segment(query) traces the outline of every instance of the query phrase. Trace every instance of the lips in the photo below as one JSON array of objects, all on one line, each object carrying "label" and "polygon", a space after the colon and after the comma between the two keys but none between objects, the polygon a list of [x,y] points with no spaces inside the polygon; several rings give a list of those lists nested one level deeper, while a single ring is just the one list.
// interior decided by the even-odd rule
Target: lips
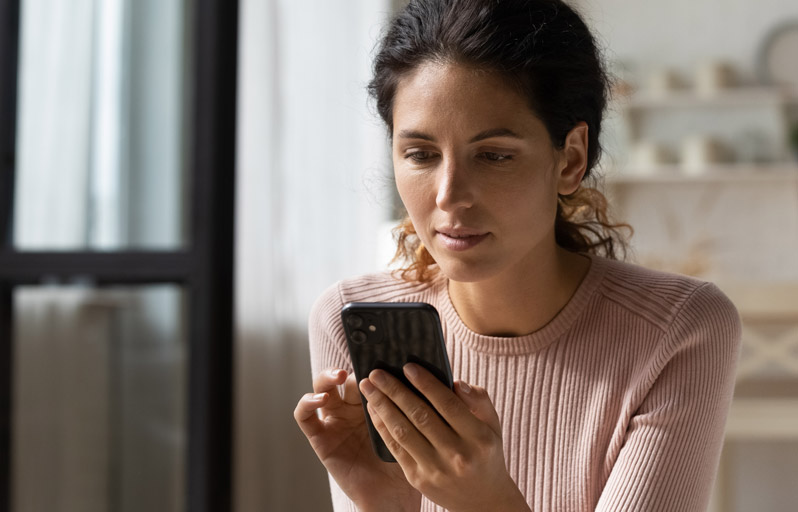
[{"label": "lips", "polygon": [[468,228],[441,228],[436,231],[436,236],[443,247],[452,251],[464,251],[474,247],[483,241],[488,237],[489,233]]}]

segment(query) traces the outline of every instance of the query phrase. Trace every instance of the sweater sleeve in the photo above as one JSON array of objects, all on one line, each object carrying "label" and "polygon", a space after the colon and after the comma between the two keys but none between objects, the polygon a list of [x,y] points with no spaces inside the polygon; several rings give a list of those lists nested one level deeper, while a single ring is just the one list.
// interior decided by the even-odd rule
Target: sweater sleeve
[{"label": "sweater sleeve", "polygon": [[323,292],[312,307],[308,324],[311,364],[312,373],[314,377],[320,372],[328,368],[340,368],[351,372],[351,364],[348,355],[343,327],[341,323],[340,314],[343,303],[339,289],[339,284],[335,284]]},{"label": "sweater sleeve", "polygon": [[670,326],[651,365],[650,388],[629,422],[623,445],[595,509],[602,512],[638,510],[655,511],[704,511],[707,507],[722,447],[725,423],[733,392],[735,371],[741,343],[741,322],[735,307],[717,287],[708,283],[699,287],[685,303]]},{"label": "sweater sleeve", "polygon": [[[327,368],[340,368],[349,372],[353,371],[346,346],[345,336],[340,317],[340,312],[343,305],[338,283],[327,289],[315,302],[310,314],[308,327],[312,373],[314,377]],[[356,507],[340,488],[333,478],[329,478],[333,508],[335,512],[357,512]]]}]

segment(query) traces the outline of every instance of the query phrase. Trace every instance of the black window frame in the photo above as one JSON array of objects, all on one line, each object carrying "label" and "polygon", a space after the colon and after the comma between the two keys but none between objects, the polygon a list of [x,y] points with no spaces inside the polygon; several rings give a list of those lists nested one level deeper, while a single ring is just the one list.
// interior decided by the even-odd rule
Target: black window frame
[{"label": "black window frame", "polygon": [[232,478],[234,294],[234,232],[237,66],[239,1],[235,0],[188,0],[192,51],[188,74],[191,116],[188,152],[190,247],[175,251],[57,252],[16,251],[13,245],[16,117],[20,0],[0,0],[0,512],[10,511],[13,392],[13,294],[15,286],[57,282],[90,282],[98,286],[156,284],[178,284],[186,289],[188,300],[188,351],[189,357],[187,411],[188,446],[186,465],[186,510],[193,512],[223,511],[232,509]]}]

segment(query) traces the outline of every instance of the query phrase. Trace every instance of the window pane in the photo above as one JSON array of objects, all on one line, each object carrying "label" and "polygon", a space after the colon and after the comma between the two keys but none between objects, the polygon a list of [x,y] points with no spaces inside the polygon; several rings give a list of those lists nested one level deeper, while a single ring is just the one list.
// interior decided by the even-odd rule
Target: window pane
[{"label": "window pane", "polygon": [[185,246],[184,203],[185,176],[184,147],[186,119],[185,69],[187,58],[185,0],[79,0],[68,2],[57,0],[21,0],[16,192],[15,197],[15,247],[26,250],[127,249],[173,249]]},{"label": "window pane", "polygon": [[14,354],[12,468],[13,512],[137,512],[145,510],[182,511],[185,491],[187,358],[184,293],[176,286],[160,285],[139,287],[97,289],[75,286],[20,287],[14,291]]}]

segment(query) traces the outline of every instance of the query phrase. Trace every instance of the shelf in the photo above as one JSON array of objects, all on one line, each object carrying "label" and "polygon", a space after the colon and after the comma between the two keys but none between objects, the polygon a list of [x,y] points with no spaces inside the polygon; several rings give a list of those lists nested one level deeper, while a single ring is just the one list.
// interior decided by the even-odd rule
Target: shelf
[{"label": "shelf", "polygon": [[780,164],[766,165],[736,164],[710,166],[700,172],[688,171],[677,165],[663,165],[645,172],[635,173],[628,171],[610,170],[605,176],[606,183],[620,185],[642,183],[685,183],[718,182],[777,182],[798,183],[798,164]]},{"label": "shelf", "polygon": [[649,109],[688,108],[757,106],[770,105],[779,107],[792,104],[798,104],[798,89],[787,87],[739,87],[722,90],[712,93],[703,93],[693,90],[678,90],[666,93],[657,94],[645,92],[639,92],[625,98],[617,99],[617,105],[622,109],[632,110]]}]

